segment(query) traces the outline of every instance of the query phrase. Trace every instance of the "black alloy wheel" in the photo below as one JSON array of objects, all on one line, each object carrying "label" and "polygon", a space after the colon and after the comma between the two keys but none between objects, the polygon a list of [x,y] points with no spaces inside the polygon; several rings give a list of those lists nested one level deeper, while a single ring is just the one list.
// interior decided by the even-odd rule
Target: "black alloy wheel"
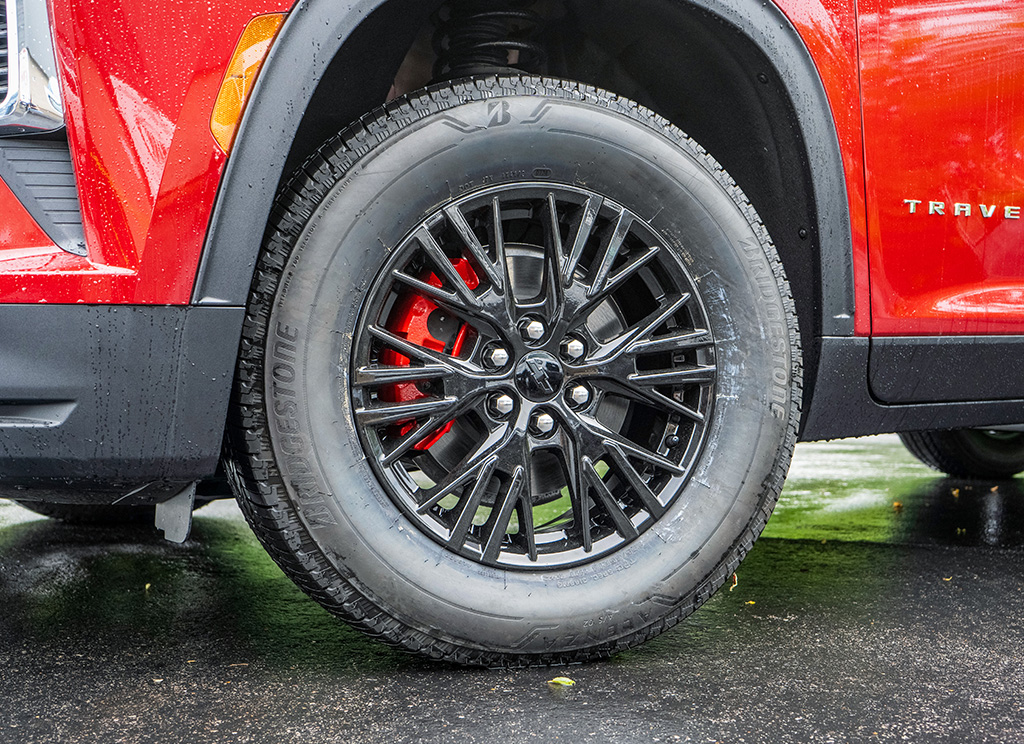
[{"label": "black alloy wheel", "polygon": [[[417,226],[396,249],[371,287],[355,339],[351,383],[355,417],[364,446],[382,484],[411,521],[450,550],[488,565],[527,568],[565,567],[600,557],[629,543],[658,520],[678,494],[700,452],[714,395],[714,343],[697,290],[681,261],[645,223],[622,206],[583,188],[539,183],[515,183],[486,189],[445,205]],[[409,294],[426,299],[429,346],[411,342],[404,318]],[[460,275],[455,264],[471,264]]]},{"label": "black alloy wheel", "polygon": [[332,612],[384,641],[431,657],[487,666],[560,663],[608,656],[667,629],[698,607],[730,576],[763,527],[780,491],[795,440],[801,389],[799,342],[791,295],[771,240],[742,192],[706,152],[667,122],[626,99],[575,83],[526,77],[483,77],[435,86],[389,103],[325,144],[281,193],[252,285],[229,423],[227,469],[244,514],[274,559],[303,589]]}]

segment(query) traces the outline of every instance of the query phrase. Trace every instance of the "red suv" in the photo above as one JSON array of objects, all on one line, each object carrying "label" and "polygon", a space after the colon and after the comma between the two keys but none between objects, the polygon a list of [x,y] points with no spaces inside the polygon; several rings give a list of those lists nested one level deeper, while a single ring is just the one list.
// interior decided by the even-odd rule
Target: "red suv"
[{"label": "red suv", "polygon": [[771,514],[796,441],[898,431],[921,459],[954,474],[1008,476],[1024,467],[1024,259],[1024,0],[540,0],[243,0],[237,3],[3,0],[0,14],[0,483],[2,494],[50,516],[93,521],[152,517],[171,539],[185,539],[195,504],[232,491],[268,552],[301,587],[332,612],[388,642],[437,658],[484,664],[556,663],[604,656],[648,639],[693,611],[730,577]]}]

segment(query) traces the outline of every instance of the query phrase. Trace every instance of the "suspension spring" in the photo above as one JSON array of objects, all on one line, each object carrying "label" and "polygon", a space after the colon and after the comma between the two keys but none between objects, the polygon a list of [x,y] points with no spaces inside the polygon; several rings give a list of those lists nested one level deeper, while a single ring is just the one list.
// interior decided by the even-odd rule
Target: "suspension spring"
[{"label": "suspension spring", "polygon": [[433,69],[434,80],[438,81],[473,75],[518,71],[539,72],[546,59],[544,47],[535,39],[543,18],[530,8],[535,0],[449,0],[433,17],[435,28],[433,43],[437,59]]}]

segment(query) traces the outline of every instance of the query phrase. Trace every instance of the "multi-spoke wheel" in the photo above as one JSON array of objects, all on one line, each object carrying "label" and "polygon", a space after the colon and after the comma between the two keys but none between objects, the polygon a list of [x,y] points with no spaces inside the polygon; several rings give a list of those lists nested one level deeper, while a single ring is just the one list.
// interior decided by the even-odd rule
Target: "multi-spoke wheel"
[{"label": "multi-spoke wheel", "polygon": [[581,187],[530,183],[495,186],[452,201],[429,215],[395,249],[370,289],[354,342],[352,391],[356,424],[381,484],[414,524],[450,550],[486,564],[521,568],[570,566],[615,551],[655,524],[675,499],[701,449],[715,393],[714,341],[699,294],[681,259],[648,224],[621,205]]},{"label": "multi-spoke wheel", "polygon": [[230,466],[244,511],[271,553],[300,585],[332,611],[391,642],[435,656],[473,663],[538,663],[596,657],[639,643],[689,613],[723,583],[761,530],[781,486],[793,443],[799,403],[799,353],[791,300],[773,246],[741,192],[703,151],[670,125],[630,102],[574,84],[517,77],[443,85],[389,106],[328,143],[286,191],[254,282],[236,387]]},{"label": "multi-spoke wheel", "polygon": [[961,429],[957,430],[936,430],[900,433],[900,438],[909,451],[924,464],[952,476],[983,479],[1009,479],[1024,470],[1024,432],[1012,430]]}]

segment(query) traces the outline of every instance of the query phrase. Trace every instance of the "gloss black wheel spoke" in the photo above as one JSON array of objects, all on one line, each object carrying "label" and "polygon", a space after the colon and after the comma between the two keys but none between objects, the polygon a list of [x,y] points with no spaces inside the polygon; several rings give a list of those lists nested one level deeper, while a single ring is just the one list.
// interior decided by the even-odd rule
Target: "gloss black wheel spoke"
[{"label": "gloss black wheel spoke", "polygon": [[501,276],[501,283],[504,288],[502,295],[504,303],[505,317],[515,321],[517,317],[516,308],[516,302],[512,285],[505,245],[504,229],[502,219],[502,208],[499,198],[495,197],[491,200],[490,209],[490,218],[489,231],[496,258],[497,268]]},{"label": "gloss black wheel spoke", "polygon": [[637,530],[615,498],[595,468],[593,461],[588,457],[584,456],[582,460],[584,474],[586,478],[596,495],[598,500],[602,505],[606,514],[610,517],[620,535],[625,538],[632,539],[638,536]]},{"label": "gloss black wheel spoke", "polygon": [[665,394],[655,387],[636,384],[630,381],[627,373],[627,378],[603,377],[593,381],[594,385],[608,391],[614,392],[636,401],[645,403],[657,409],[661,409],[684,416],[688,420],[702,424],[705,420],[704,414],[671,396]]},{"label": "gloss black wheel spoke", "polygon": [[603,197],[592,195],[587,198],[573,231],[573,243],[569,254],[563,262],[561,273],[562,283],[565,288],[571,286],[574,280],[574,275],[587,243],[591,236],[599,214],[604,202]]},{"label": "gloss black wheel spoke", "polygon": [[645,509],[656,518],[660,518],[665,513],[665,508],[620,448],[615,445],[608,445],[607,451],[616,465],[616,472],[627,480],[630,486],[643,503]]},{"label": "gloss black wheel spoke", "polygon": [[622,210],[619,215],[612,231],[603,241],[597,260],[594,275],[586,292],[587,298],[593,298],[608,291],[607,281],[614,263],[632,226],[634,218],[628,211]]},{"label": "gloss black wheel spoke", "polygon": [[591,362],[613,360],[622,354],[634,349],[635,345],[648,340],[655,331],[686,305],[691,299],[690,293],[683,294],[664,304],[634,324],[616,337],[604,343],[592,356]]},{"label": "gloss black wheel spoke", "polygon": [[484,527],[484,540],[482,558],[484,563],[496,564],[502,545],[506,540],[511,517],[515,510],[520,500],[526,478],[525,467],[520,465],[513,470],[511,477],[503,492],[499,497],[500,499]]},{"label": "gloss black wheel spoke", "polygon": [[641,269],[649,263],[658,254],[661,249],[657,246],[652,246],[647,248],[644,252],[629,260],[626,264],[605,279],[603,292],[607,293],[615,290],[624,282],[633,276]]},{"label": "gloss black wheel spoke", "polygon": [[593,438],[586,450],[604,452],[610,447],[616,447],[626,454],[635,457],[660,468],[674,475],[683,475],[685,471],[679,464],[646,447],[633,442],[618,432],[612,431],[596,420],[580,417],[581,428]]},{"label": "gloss black wheel spoke", "polygon": [[487,479],[501,458],[501,453],[512,439],[516,438],[514,433],[507,425],[494,430],[477,446],[464,456],[458,464],[454,465],[444,479],[423,492],[423,502],[417,510],[422,513],[447,496],[472,480],[482,478]]},{"label": "gloss black wheel spoke", "polygon": [[564,251],[561,234],[558,206],[554,193],[548,193],[546,201],[546,231],[544,251],[544,281],[547,289],[545,296],[546,313],[549,324],[553,326],[558,324],[564,313],[564,303],[563,290],[560,278],[561,265]]},{"label": "gloss black wheel spoke", "polygon": [[518,518],[518,531],[517,540],[523,548],[530,561],[536,561],[538,557],[535,526],[533,516],[533,510],[532,495],[534,490],[529,462],[523,466],[523,484],[520,488],[520,496],[516,503],[515,511]]},{"label": "gloss black wheel spoke", "polygon": [[497,459],[495,455],[481,457],[474,453],[472,464],[464,465],[448,475],[445,480],[426,490],[423,495],[425,499],[416,511],[421,514],[425,513],[446,497],[471,482],[475,485],[487,475],[492,472]]},{"label": "gloss black wheel spoke", "polygon": [[667,370],[631,373],[627,378],[630,383],[644,387],[651,386],[680,385],[689,384],[701,384],[713,382],[716,377],[716,367],[712,365],[697,365],[697,366]]},{"label": "gloss black wheel spoke", "polygon": [[574,530],[585,553],[589,553],[593,546],[593,537],[591,527],[591,504],[588,494],[588,482],[584,467],[584,453],[589,450],[585,441],[587,432],[580,427],[569,425],[560,443],[563,461],[568,477],[568,487],[573,517]]},{"label": "gloss black wheel spoke", "polygon": [[354,411],[361,424],[365,426],[382,426],[403,421],[444,416],[454,411],[459,403],[459,399],[454,397],[444,398],[426,398],[405,402],[383,403],[372,406],[358,407]]},{"label": "gloss black wheel spoke", "polygon": [[411,450],[434,434],[443,425],[450,420],[450,416],[432,416],[427,421],[419,423],[413,431],[405,435],[379,459],[382,466],[388,467],[394,464]]},{"label": "gloss black wheel spoke", "polygon": [[439,365],[409,366],[384,366],[374,365],[356,368],[353,380],[353,384],[360,387],[407,383],[444,378],[454,374],[452,367]]},{"label": "gloss black wheel spoke", "polygon": [[466,303],[460,293],[439,287],[407,274],[403,271],[396,269],[392,274],[394,278],[408,286],[412,290],[423,296],[425,296],[465,313],[475,314],[479,307],[479,301],[471,304]]},{"label": "gloss black wheel spoke", "polygon": [[497,456],[492,456],[483,463],[475,475],[476,479],[470,492],[460,502],[458,519],[449,536],[447,542],[448,547],[457,551],[461,550],[465,544],[473,523],[483,499],[484,494],[491,481],[497,460]]},{"label": "gloss black wheel spoke", "polygon": [[667,351],[678,351],[708,347],[714,343],[707,329],[696,329],[694,330],[684,330],[655,338],[648,337],[634,340],[626,347],[625,352],[632,354],[657,353]]},{"label": "gloss black wheel spoke", "polygon": [[481,308],[481,302],[469,287],[431,233],[426,228],[422,228],[416,232],[415,237],[430,258],[437,269],[443,276],[454,293],[467,309],[477,310]]},{"label": "gloss black wheel spoke", "polygon": [[486,374],[483,369],[471,363],[411,342],[379,326],[372,325],[367,328],[368,333],[407,357],[426,362],[433,362],[438,366],[446,368],[452,375],[471,375],[482,376]]},{"label": "gloss black wheel spoke", "polygon": [[449,206],[444,209],[444,213],[450,224],[459,236],[463,244],[471,253],[476,263],[485,273],[490,282],[498,292],[503,294],[506,286],[505,279],[505,272],[500,265],[503,254],[495,245],[497,260],[492,260],[467,221],[465,216],[460,209],[454,206]]}]

